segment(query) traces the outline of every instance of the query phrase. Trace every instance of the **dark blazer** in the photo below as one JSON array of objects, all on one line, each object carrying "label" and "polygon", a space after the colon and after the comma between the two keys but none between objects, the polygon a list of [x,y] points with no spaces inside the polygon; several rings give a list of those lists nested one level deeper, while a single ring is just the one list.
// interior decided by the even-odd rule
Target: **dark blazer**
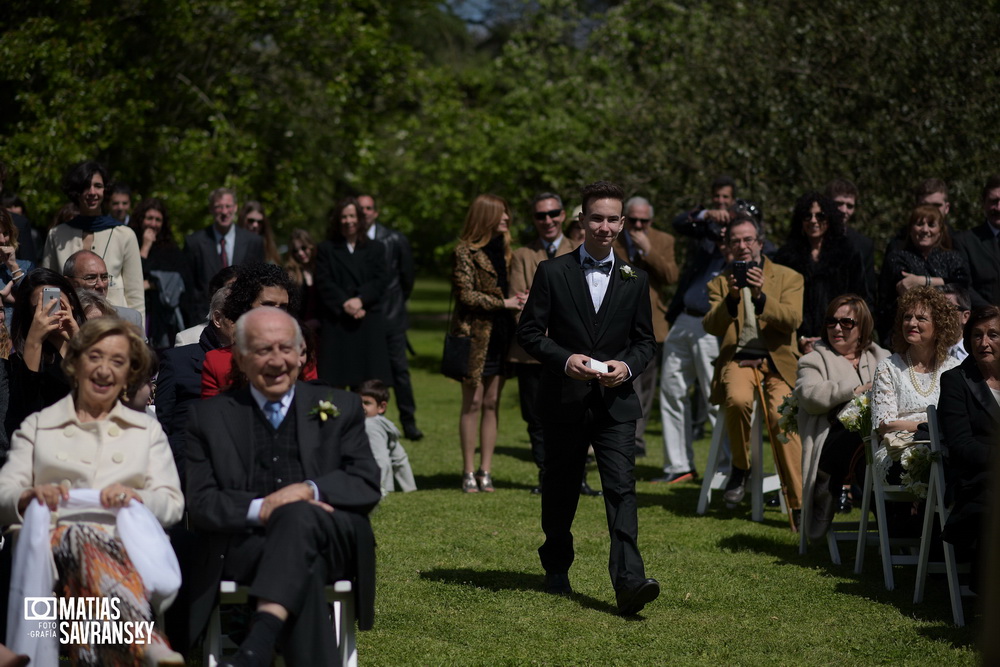
[{"label": "dark blazer", "polygon": [[29,260],[36,263],[39,259],[34,238],[32,232],[32,227],[28,219],[21,215],[13,212],[11,216],[18,231],[18,247],[15,255],[17,259]]},{"label": "dark blazer", "polygon": [[986,508],[988,487],[993,470],[992,462],[1000,433],[1000,408],[993,396],[974,358],[970,355],[961,365],[942,374],[938,411],[943,443],[947,458],[945,466],[949,496],[956,501],[948,523],[951,532],[978,533],[980,529],[979,521]]},{"label": "dark blazer", "polygon": [[375,240],[381,242],[385,247],[386,266],[388,270],[388,282],[380,305],[389,333],[401,333],[408,329],[406,302],[412,291],[415,278],[415,271],[412,251],[408,240],[402,233],[388,228],[381,224],[375,224]]},{"label": "dark blazer", "polygon": [[845,237],[852,247],[857,251],[861,258],[864,274],[864,279],[865,289],[869,297],[868,301],[870,304],[876,295],[877,285],[877,275],[875,267],[874,241],[870,238],[862,234],[853,228],[847,228],[845,232]]},{"label": "dark blazer", "polygon": [[[188,326],[205,321],[212,294],[208,293],[209,282],[216,273],[223,268],[216,247],[216,243],[212,224],[205,228],[192,233],[186,237],[184,251],[190,273],[191,284],[186,286],[187,297],[185,301],[184,315]],[[235,265],[264,260],[264,246],[262,238],[258,235],[241,228],[236,227],[235,247],[232,251],[230,264]]]},{"label": "dark blazer", "polygon": [[[253,486],[253,423],[256,407],[249,388],[224,393],[211,399],[195,402],[190,411],[186,451],[187,461],[187,497],[190,525],[207,537],[201,566],[196,568],[191,586],[191,637],[197,636],[207,621],[215,600],[226,554],[239,554],[244,546],[248,551],[263,545],[264,529],[247,527],[246,518],[251,501],[261,495]],[[322,500],[355,518],[357,577],[356,594],[360,629],[370,629],[374,613],[374,539],[367,516],[381,498],[379,470],[370,449],[365,431],[365,418],[358,395],[327,387],[298,382],[293,407],[297,428],[300,456],[306,479],[313,481],[319,489]],[[340,410],[339,416],[324,421],[309,413],[320,400],[331,400]]]},{"label": "dark blazer", "polygon": [[[389,386],[393,384],[386,339],[387,331],[381,306],[389,279],[382,242],[370,241],[356,246],[354,253],[350,253],[345,242],[324,241],[319,245],[316,267],[316,282],[320,298],[320,316],[319,377],[324,381],[336,386],[356,385],[368,379],[379,378]],[[343,310],[343,303],[352,297],[359,297],[367,314],[361,319],[356,319]]]},{"label": "dark blazer", "polygon": [[[643,270],[629,264],[636,276],[627,280],[622,275],[623,263],[616,259],[600,312],[595,314],[580,262],[580,248],[570,253],[539,264],[528,300],[521,314],[517,331],[518,340],[523,348],[544,365],[540,394],[548,397],[544,419],[553,422],[573,422],[583,418],[587,395],[598,388],[590,383],[570,378],[565,372],[565,365],[571,354],[584,354],[600,361],[617,360],[625,362],[632,371],[633,378],[644,370],[655,352],[656,346],[652,328],[648,277]],[[620,423],[640,418],[642,410],[630,380],[616,387],[601,389],[602,399],[612,419]]]},{"label": "dark blazer", "polygon": [[955,246],[965,259],[970,271],[970,293],[973,308],[1000,304],[1000,246],[988,222],[957,236]]}]

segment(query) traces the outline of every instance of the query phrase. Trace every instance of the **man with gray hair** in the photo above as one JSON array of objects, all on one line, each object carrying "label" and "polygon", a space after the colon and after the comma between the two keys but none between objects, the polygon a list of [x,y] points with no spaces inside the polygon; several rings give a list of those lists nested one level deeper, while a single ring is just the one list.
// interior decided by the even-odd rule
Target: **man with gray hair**
[{"label": "man with gray hair", "polygon": [[[91,290],[105,299],[108,299],[108,289],[110,282],[109,272],[103,259],[94,252],[87,250],[80,250],[70,255],[64,263],[62,273],[77,290]],[[145,338],[145,332],[144,314],[137,310],[123,306],[119,306],[112,304],[118,316],[137,327]]]},{"label": "man with gray hair", "polygon": [[633,381],[633,385],[642,407],[643,416],[637,419],[635,439],[637,457],[645,455],[647,450],[644,435],[658,385],[657,382],[663,343],[669,328],[666,317],[668,303],[663,299],[666,287],[677,282],[679,274],[674,252],[674,237],[653,227],[654,213],[652,204],[643,197],[634,196],[625,202],[625,225],[614,245],[615,254],[622,262],[630,262],[645,270],[649,278],[649,291],[655,340],[657,344],[657,352],[646,368],[640,371]]},{"label": "man with gray hair", "polygon": [[188,325],[202,321],[207,311],[211,293],[209,289],[210,279],[224,267],[246,263],[265,261],[262,236],[236,226],[237,210],[236,192],[225,187],[214,190],[209,197],[209,207],[213,221],[210,226],[192,233],[186,238],[184,251],[191,271],[191,285],[186,286],[184,316]]},{"label": "man with gray hair", "polygon": [[256,606],[246,638],[228,665],[269,665],[279,636],[289,665],[338,664],[337,646],[323,587],[334,580],[355,576],[359,628],[370,629],[374,613],[374,538],[367,515],[381,499],[380,476],[365,433],[365,417],[359,395],[298,381],[304,353],[301,330],[294,318],[278,308],[262,307],[245,312],[236,322],[234,360],[250,384],[192,405],[187,438],[187,499],[191,526],[210,537],[190,580],[190,637],[199,636],[214,606],[221,578],[248,584]]}]

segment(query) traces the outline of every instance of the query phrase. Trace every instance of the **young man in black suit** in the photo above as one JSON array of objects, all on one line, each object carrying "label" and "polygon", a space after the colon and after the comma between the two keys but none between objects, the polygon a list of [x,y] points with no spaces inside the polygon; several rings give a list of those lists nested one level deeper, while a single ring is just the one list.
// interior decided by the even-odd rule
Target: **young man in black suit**
[{"label": "young man in black suit", "polygon": [[190,234],[186,239],[184,251],[191,271],[192,284],[187,287],[184,312],[186,324],[193,325],[205,321],[212,294],[209,290],[209,282],[222,268],[243,263],[264,261],[264,246],[262,237],[235,225],[238,210],[235,191],[228,188],[218,188],[209,195],[210,210],[214,224]]},{"label": "young man in black suit", "polygon": [[277,308],[260,307],[243,314],[236,322],[234,358],[250,385],[195,404],[190,411],[187,442],[187,504],[192,527],[206,536],[207,545],[189,583],[191,589],[190,636],[198,636],[217,598],[219,581],[222,577],[250,585],[250,594],[257,602],[249,633],[229,665],[270,666],[275,641],[282,636],[285,658],[290,665],[333,665],[339,660],[323,586],[337,578],[356,576],[359,628],[370,629],[374,612],[374,539],[367,516],[381,499],[380,474],[366,437],[364,412],[358,395],[297,381],[304,353],[302,334],[294,318]]},{"label": "young man in black suit", "polygon": [[958,236],[956,240],[956,248],[965,258],[971,273],[970,291],[973,309],[990,305],[1000,305],[1000,173],[988,177],[982,193],[982,201],[985,218],[984,223]]},{"label": "young man in black suit", "polygon": [[660,594],[658,581],[646,577],[637,544],[637,510],[634,473],[635,457],[635,423],[642,411],[631,382],[647,365],[655,352],[647,274],[615,258],[611,249],[623,226],[623,192],[620,186],[601,180],[583,189],[581,221],[585,231],[585,243],[569,254],[539,264],[528,300],[521,315],[516,335],[522,347],[544,365],[540,394],[548,399],[543,424],[546,447],[542,502],[542,527],[547,540],[538,550],[546,575],[546,592],[568,596],[572,591],[567,574],[574,558],[571,528],[578,503],[587,447],[593,444],[602,483],[611,542],[609,569],[621,615],[634,615]]}]

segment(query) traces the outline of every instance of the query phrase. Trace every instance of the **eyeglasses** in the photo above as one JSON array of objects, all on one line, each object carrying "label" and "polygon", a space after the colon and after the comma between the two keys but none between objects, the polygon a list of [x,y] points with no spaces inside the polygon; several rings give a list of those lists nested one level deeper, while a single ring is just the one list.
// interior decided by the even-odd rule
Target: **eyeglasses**
[{"label": "eyeglasses", "polygon": [[839,324],[843,330],[852,330],[858,323],[852,318],[837,318],[829,317],[824,320],[826,328],[834,328]]},{"label": "eyeglasses", "polygon": [[810,215],[810,221],[814,217],[817,222],[823,223],[827,221],[827,215],[821,211]]},{"label": "eyeglasses", "polygon": [[553,210],[545,211],[537,211],[533,214],[535,219],[541,221],[547,218],[555,219],[562,213],[563,209],[559,208]]},{"label": "eyeglasses", "polygon": [[94,285],[100,282],[108,283],[111,276],[107,273],[100,274],[90,274],[76,278],[85,284],[90,285]]},{"label": "eyeglasses", "polygon": [[647,224],[653,219],[651,218],[643,218],[628,216],[627,219],[628,223],[633,225],[638,223]]},{"label": "eyeglasses", "polygon": [[739,238],[733,238],[729,240],[729,245],[732,247],[739,247],[744,245],[751,246],[757,242],[758,242],[758,238],[755,236],[751,237]]}]

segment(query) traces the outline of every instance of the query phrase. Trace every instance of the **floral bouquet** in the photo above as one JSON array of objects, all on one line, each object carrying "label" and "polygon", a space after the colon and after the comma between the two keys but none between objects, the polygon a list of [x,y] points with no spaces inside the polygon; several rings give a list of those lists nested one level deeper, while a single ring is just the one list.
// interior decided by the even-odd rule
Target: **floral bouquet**
[{"label": "floral bouquet", "polygon": [[858,434],[867,441],[872,432],[872,414],[869,396],[866,392],[853,398],[838,414],[838,418],[847,430]]},{"label": "floral bouquet", "polygon": [[778,406],[777,411],[780,416],[778,424],[780,430],[776,437],[783,443],[787,443],[789,434],[798,434],[798,404],[797,397],[794,392],[784,397],[782,404]]},{"label": "floral bouquet", "polygon": [[921,443],[916,443],[909,447],[901,454],[900,461],[904,471],[901,477],[901,484],[907,490],[921,498],[926,498],[927,495],[931,464],[938,456],[930,450],[928,445]]}]

